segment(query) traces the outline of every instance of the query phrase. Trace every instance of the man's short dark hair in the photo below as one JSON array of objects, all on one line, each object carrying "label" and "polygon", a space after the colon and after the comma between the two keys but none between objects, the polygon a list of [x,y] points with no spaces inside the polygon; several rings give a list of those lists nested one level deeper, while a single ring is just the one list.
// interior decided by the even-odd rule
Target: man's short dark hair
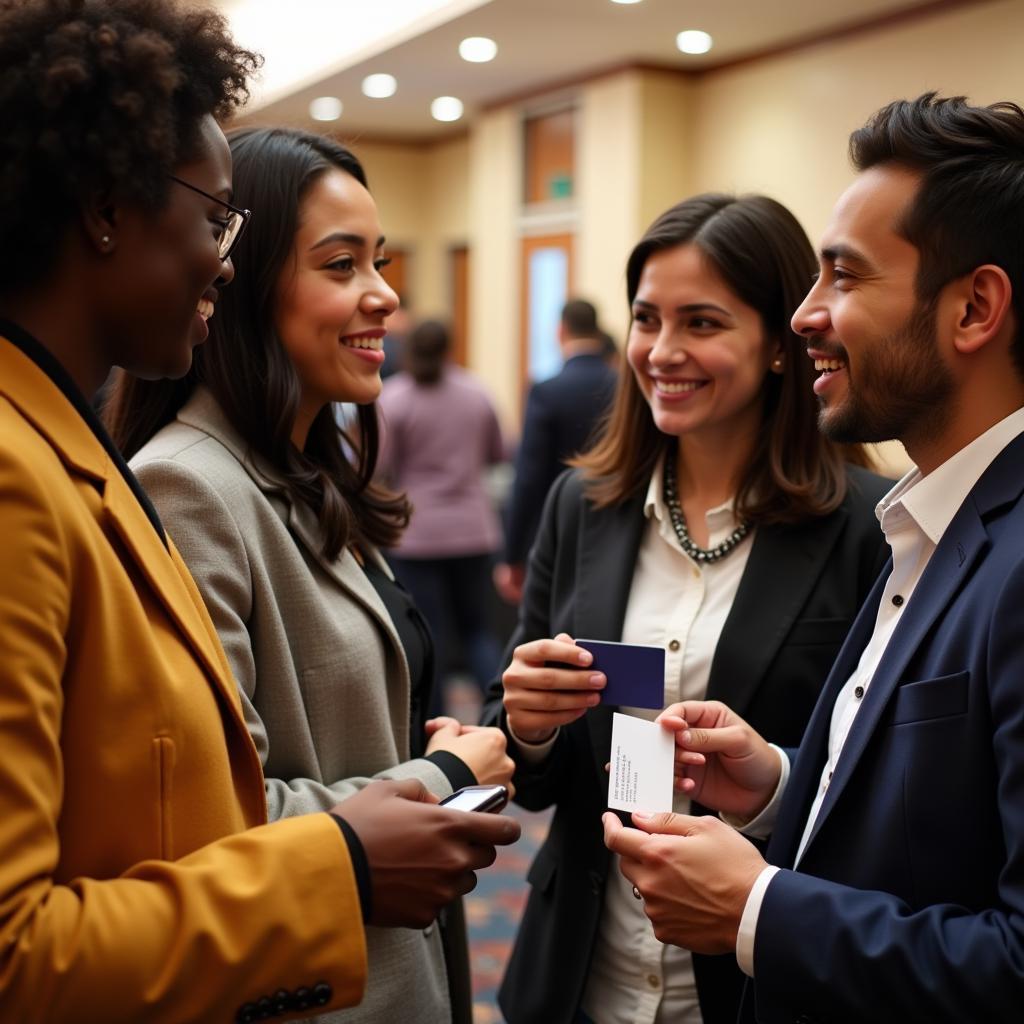
[{"label": "man's short dark hair", "polygon": [[222,15],[167,0],[0,0],[0,259],[0,289],[6,292],[38,280],[50,269],[60,239],[84,199],[98,192],[156,207],[166,199],[169,172],[194,155],[203,116],[228,117],[247,97],[246,80],[259,63],[259,57],[235,45]]},{"label": "man's short dark hair", "polygon": [[1013,102],[1001,102],[983,107],[970,106],[964,96],[941,98],[931,91],[913,100],[896,101],[883,108],[850,137],[850,159],[859,171],[886,164],[897,164],[921,175],[921,184],[900,225],[901,234],[919,250],[920,262],[916,287],[919,300],[930,303],[946,284],[986,263],[1001,267],[1011,280],[1016,329],[1012,352],[1016,368],[1024,375],[1024,110]]},{"label": "man's short dark hair", "polygon": [[583,299],[574,299],[567,302],[562,309],[561,321],[568,335],[575,338],[596,338],[598,333],[597,314],[594,305]]}]

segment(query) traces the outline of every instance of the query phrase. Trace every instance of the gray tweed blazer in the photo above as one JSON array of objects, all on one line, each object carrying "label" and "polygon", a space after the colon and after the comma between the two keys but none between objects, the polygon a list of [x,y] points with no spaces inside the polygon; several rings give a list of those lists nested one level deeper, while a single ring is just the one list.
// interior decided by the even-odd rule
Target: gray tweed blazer
[{"label": "gray tweed blazer", "polygon": [[[380,598],[348,549],[334,562],[322,558],[317,521],[309,508],[291,503],[271,467],[251,455],[211,395],[202,388],[130,462],[199,585],[238,682],[247,722],[264,766],[270,820],[326,810],[376,778],[417,778],[441,798],[452,791],[447,776],[428,759],[409,759],[410,673],[398,635]],[[437,1024],[451,1019],[443,954],[436,926],[423,931],[367,928],[369,975],[366,996],[358,1007],[316,1018],[321,1023]],[[369,553],[389,573],[378,551]]]}]

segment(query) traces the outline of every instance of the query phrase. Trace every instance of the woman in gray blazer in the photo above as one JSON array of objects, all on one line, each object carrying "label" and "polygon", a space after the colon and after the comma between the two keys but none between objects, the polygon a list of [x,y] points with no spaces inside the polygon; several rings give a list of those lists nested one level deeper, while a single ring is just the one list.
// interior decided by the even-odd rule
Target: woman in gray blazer
[{"label": "woman in gray blazer", "polygon": [[[299,131],[263,129],[238,132],[230,139],[234,166],[234,204],[256,210],[246,242],[235,255],[237,281],[222,297],[212,292],[198,313],[209,322],[210,340],[197,351],[189,376],[178,382],[148,382],[122,376],[114,383],[106,412],[113,434],[154,502],[201,589],[240,686],[246,717],[263,763],[270,820],[324,810],[376,778],[417,778],[439,798],[466,784],[509,781],[512,769],[502,732],[441,719],[426,727],[433,648],[423,618],[390,573],[378,549],[394,543],[409,519],[409,503],[372,482],[378,445],[376,410],[386,319],[398,300],[383,278],[383,236],[362,168],[351,152],[331,140]],[[438,928],[419,931],[368,928],[369,980],[363,1004],[325,1020],[431,1024],[470,1017],[464,934],[449,943],[447,962]],[[345,433],[333,417],[332,402],[357,403],[359,421]]]}]

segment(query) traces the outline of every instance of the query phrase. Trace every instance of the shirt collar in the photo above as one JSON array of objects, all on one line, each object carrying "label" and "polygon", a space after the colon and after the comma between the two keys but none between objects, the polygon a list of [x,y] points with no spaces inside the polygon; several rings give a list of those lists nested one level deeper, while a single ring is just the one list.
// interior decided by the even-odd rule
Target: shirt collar
[{"label": "shirt collar", "polygon": [[[667,506],[664,501],[664,464],[666,455],[662,454],[656,462],[644,501],[644,515],[648,520],[653,519],[660,524],[671,524]],[[706,511],[705,519],[711,533],[723,529],[732,529],[735,524],[735,500],[731,498],[725,502]]]},{"label": "shirt collar", "polygon": [[934,544],[938,542],[968,495],[988,467],[1006,446],[1024,431],[1024,407],[1006,417],[959,451],[925,477],[915,466],[882,499],[876,507],[876,516],[884,526],[883,518],[890,510],[902,507]]}]

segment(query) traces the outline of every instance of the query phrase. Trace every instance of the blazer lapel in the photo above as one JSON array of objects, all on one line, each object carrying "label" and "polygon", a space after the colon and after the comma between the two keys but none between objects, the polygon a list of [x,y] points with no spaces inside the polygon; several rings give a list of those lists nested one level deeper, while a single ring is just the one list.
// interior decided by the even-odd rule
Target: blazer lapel
[{"label": "blazer lapel", "polygon": [[[638,495],[621,505],[598,510],[583,499],[577,554],[575,629],[574,638],[620,640],[634,570],[643,533],[647,520],[643,513],[646,487]],[[610,748],[613,707],[600,704],[585,715],[595,767],[602,784],[606,779],[605,766]]]},{"label": "blazer lapel", "polygon": [[118,472],[108,475],[103,491],[103,509],[107,520],[178,628],[204,666],[215,688],[232,710],[232,716],[242,724],[240,702],[230,669],[193,581],[172,542],[168,551],[130,489]]},{"label": "blazer lapel", "polygon": [[[765,525],[758,528],[742,579],[715,652],[710,672],[707,698],[723,701],[742,716],[823,570],[848,517],[844,509],[837,514],[795,527]],[[785,580],[785,587],[777,586],[779,580]]]},{"label": "blazer lapel", "polygon": [[66,396],[34,362],[12,345],[4,344],[0,346],[0,388],[53,447],[70,474],[86,479],[102,495],[102,514],[202,664],[213,685],[246,735],[239,698],[227,662],[206,611],[185,566],[171,544],[169,554],[141,505],[99,441]]},{"label": "blazer lapel", "polygon": [[[952,598],[969,577],[976,562],[988,545],[988,538],[974,501],[969,496],[944,533],[916,587],[904,614],[886,648],[851,727],[809,840],[810,845],[847,785],[894,691],[899,684],[906,666]],[[851,665],[840,686],[847,681],[855,666]]]},{"label": "blazer lapel", "polygon": [[767,852],[769,863],[787,867],[792,865],[827,755],[833,709],[840,692],[855,669],[873,631],[880,599],[891,570],[891,560],[883,570],[864,603],[839,652],[816,704],[803,736]]},{"label": "blazer lapel", "polygon": [[[307,506],[292,503],[285,498],[289,506],[288,525],[296,539],[306,548],[326,574],[344,590],[347,595],[361,605],[374,617],[385,632],[398,652],[404,653],[396,630],[378,594],[347,547],[336,560],[327,559],[322,552],[322,539],[315,515]],[[375,550],[366,553],[390,578],[393,574],[385,561]]]}]

